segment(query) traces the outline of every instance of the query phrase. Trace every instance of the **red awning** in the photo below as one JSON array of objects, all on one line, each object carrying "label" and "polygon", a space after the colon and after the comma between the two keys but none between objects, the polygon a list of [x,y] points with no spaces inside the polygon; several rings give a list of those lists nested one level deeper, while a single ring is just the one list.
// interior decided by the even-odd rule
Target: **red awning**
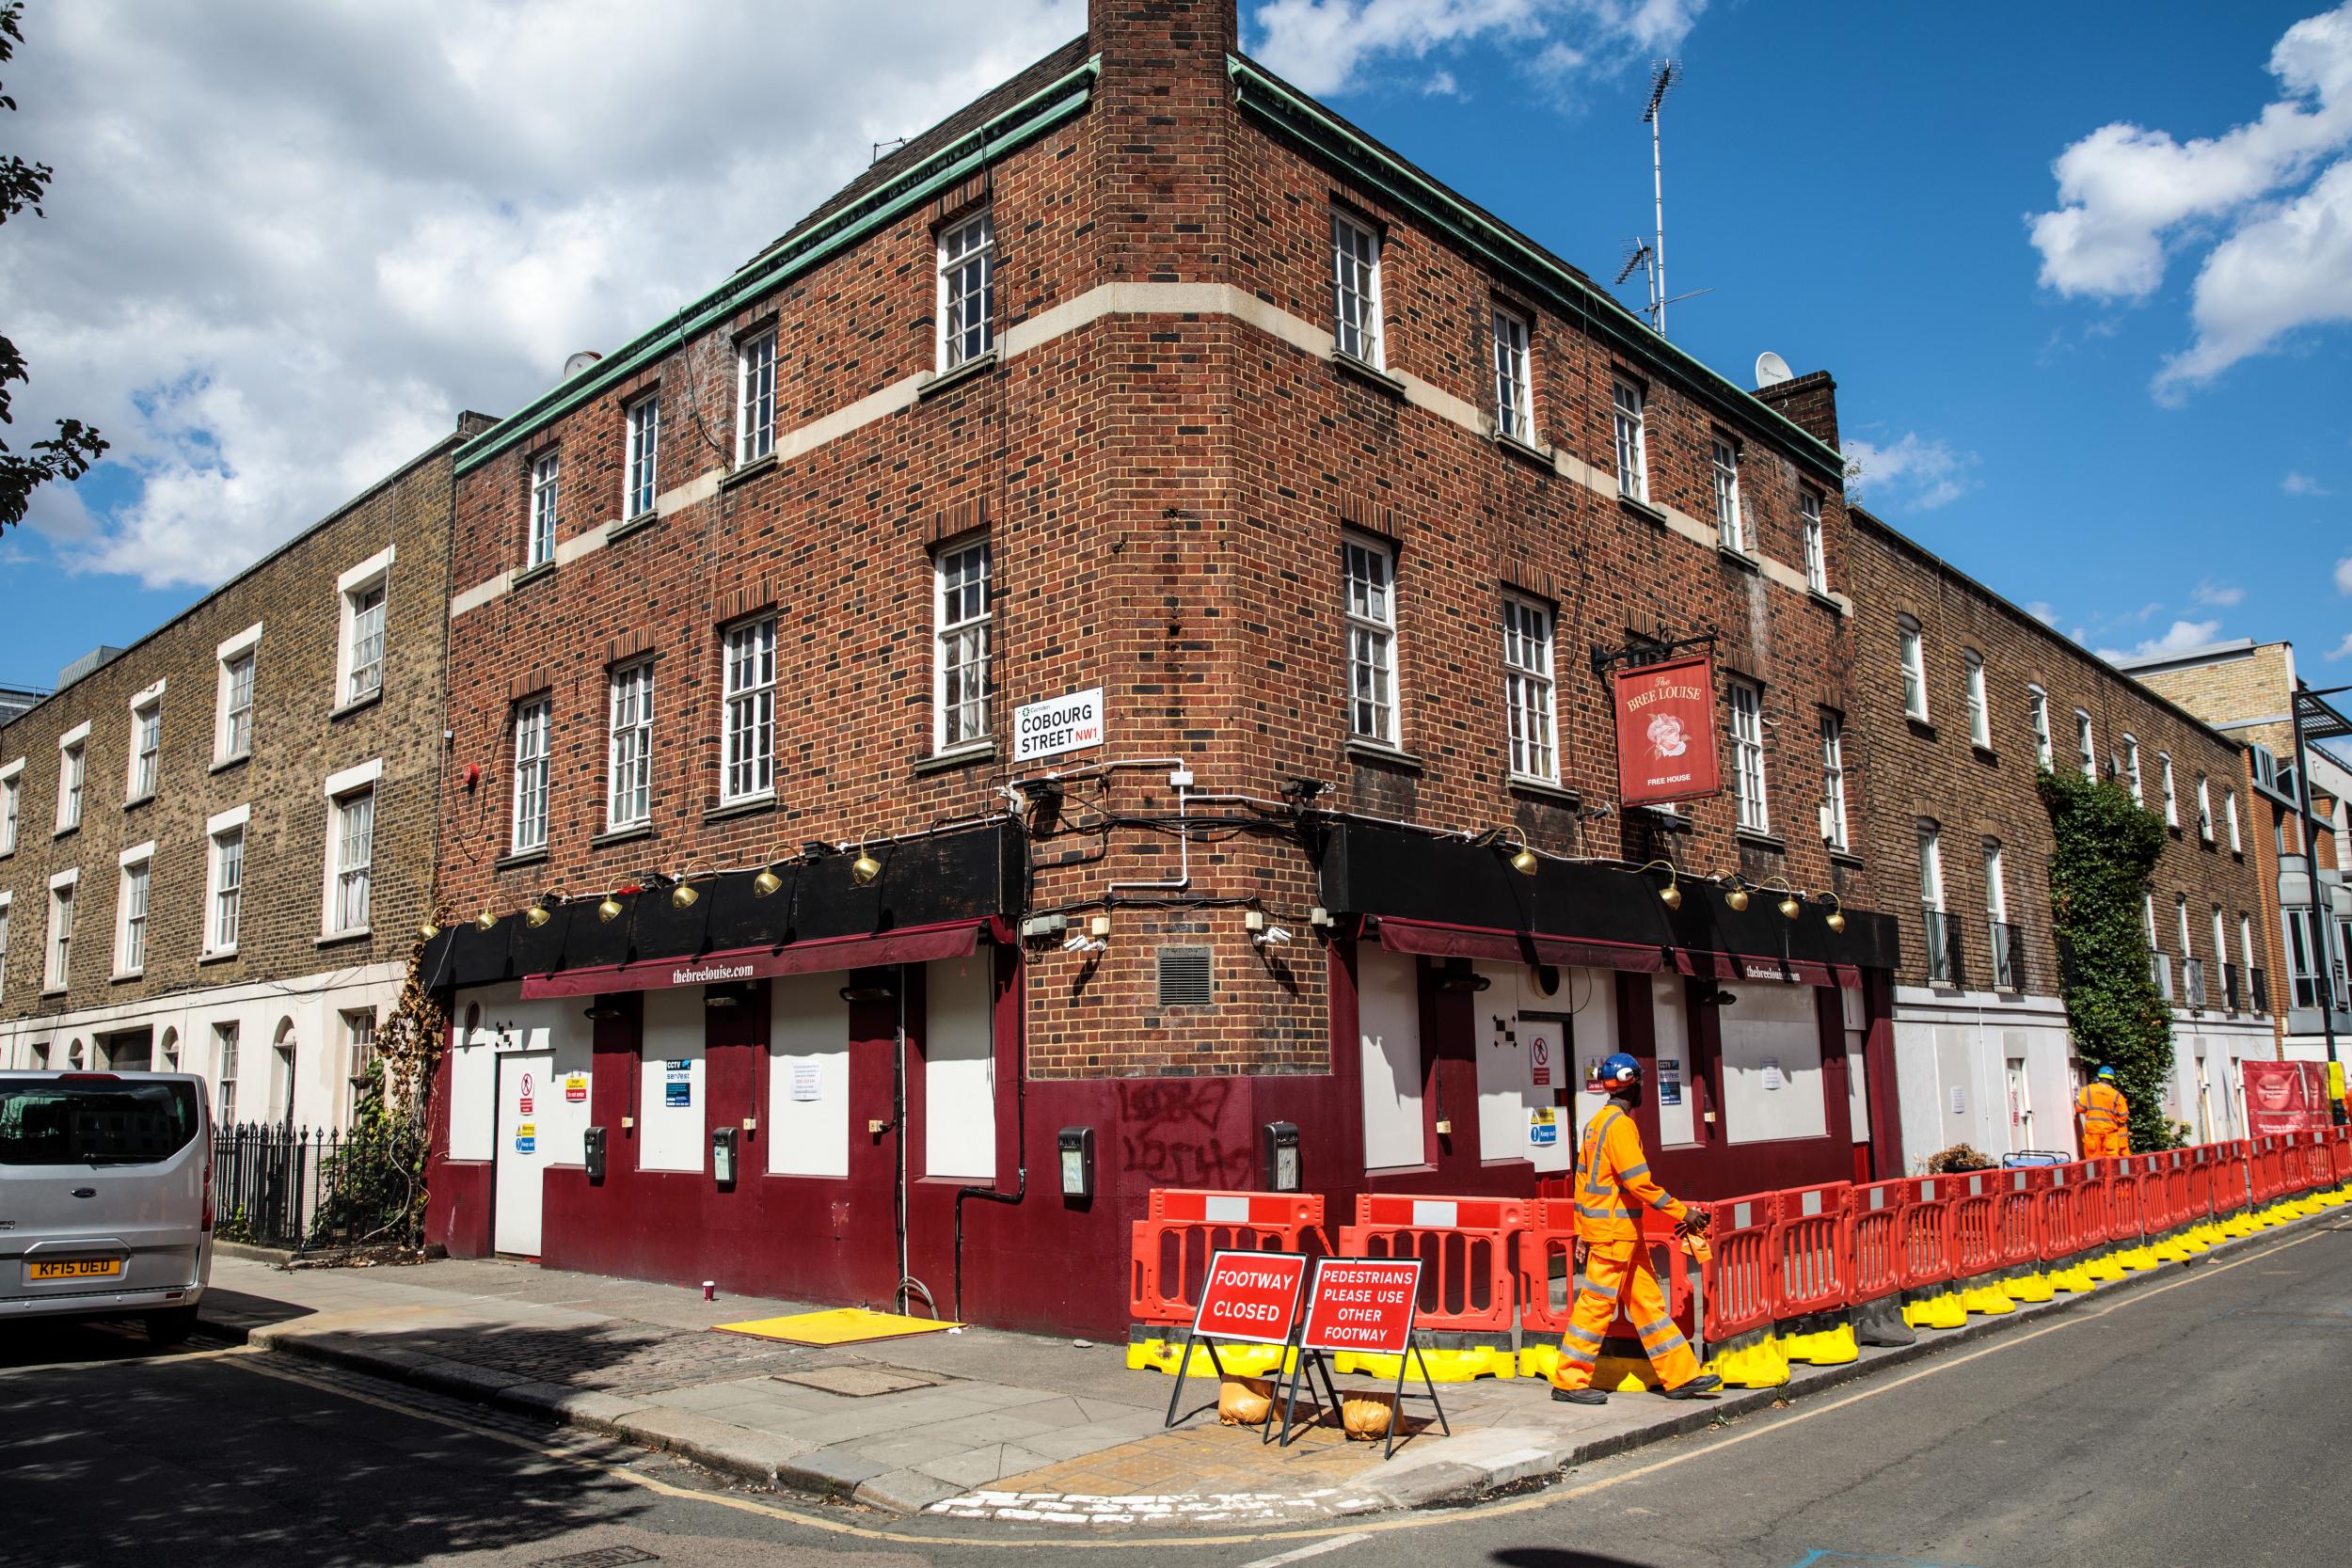
[{"label": "red awning", "polygon": [[1601,939],[1568,938],[1488,927],[1465,927],[1382,916],[1379,923],[1379,944],[1390,952],[1444,958],[1463,958],[1506,963],[1534,963],[1564,967],[1603,968],[1654,974],[1665,968],[1664,951],[1658,945],[1617,942]]},{"label": "red awning", "polygon": [[1836,986],[1859,990],[1862,983],[1859,970],[1848,965],[1833,965],[1813,960],[1677,948],[1674,955],[1676,969],[1688,975],[1722,980],[1787,983],[1822,987]]},{"label": "red awning", "polygon": [[523,977],[521,993],[524,1000],[581,996],[695,985],[731,983],[765,977],[916,963],[974,953],[982,923],[968,921],[867,935],[718,952],[692,958],[640,961],[626,965],[591,967]]}]

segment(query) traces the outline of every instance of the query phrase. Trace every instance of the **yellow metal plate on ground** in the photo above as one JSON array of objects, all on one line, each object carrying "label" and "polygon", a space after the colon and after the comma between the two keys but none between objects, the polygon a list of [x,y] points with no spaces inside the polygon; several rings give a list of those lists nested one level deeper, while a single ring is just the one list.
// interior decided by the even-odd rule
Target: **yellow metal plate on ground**
[{"label": "yellow metal plate on ground", "polygon": [[955,1323],[878,1312],[863,1308],[841,1308],[715,1325],[717,1330],[803,1344],[826,1346],[908,1337],[962,1326]]}]

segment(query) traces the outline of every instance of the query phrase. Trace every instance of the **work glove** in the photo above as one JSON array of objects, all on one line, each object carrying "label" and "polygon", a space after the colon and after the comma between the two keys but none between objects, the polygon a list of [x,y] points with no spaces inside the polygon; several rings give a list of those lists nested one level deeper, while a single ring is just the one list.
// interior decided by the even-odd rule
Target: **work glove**
[{"label": "work glove", "polygon": [[1702,1236],[1706,1234],[1710,1225],[1710,1219],[1707,1211],[1693,1207],[1689,1209],[1676,1226],[1676,1234],[1679,1237]]}]

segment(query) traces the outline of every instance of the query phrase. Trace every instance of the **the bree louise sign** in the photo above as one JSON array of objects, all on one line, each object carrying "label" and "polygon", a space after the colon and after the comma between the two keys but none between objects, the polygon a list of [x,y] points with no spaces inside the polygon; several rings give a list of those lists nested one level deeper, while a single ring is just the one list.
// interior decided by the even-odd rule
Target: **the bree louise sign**
[{"label": "the bree louise sign", "polygon": [[1014,741],[1013,761],[1024,762],[1101,746],[1104,739],[1103,689],[1098,688],[1017,707],[1013,716]]},{"label": "the bree louise sign", "polygon": [[1714,713],[1714,686],[1711,658],[1702,656],[1618,671],[1613,677],[1621,805],[1663,803],[1711,796],[1720,791]]}]

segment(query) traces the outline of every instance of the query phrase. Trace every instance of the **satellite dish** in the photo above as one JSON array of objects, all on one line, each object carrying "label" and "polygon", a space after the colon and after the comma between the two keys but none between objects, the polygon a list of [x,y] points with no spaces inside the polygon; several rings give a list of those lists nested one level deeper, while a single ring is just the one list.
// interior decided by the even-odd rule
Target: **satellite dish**
[{"label": "satellite dish", "polygon": [[1778,353],[1768,350],[1758,356],[1755,364],[1756,381],[1760,389],[1793,379],[1793,373],[1787,362]]},{"label": "satellite dish", "polygon": [[599,362],[602,356],[598,351],[580,351],[567,357],[563,368],[563,378],[566,380]]}]

